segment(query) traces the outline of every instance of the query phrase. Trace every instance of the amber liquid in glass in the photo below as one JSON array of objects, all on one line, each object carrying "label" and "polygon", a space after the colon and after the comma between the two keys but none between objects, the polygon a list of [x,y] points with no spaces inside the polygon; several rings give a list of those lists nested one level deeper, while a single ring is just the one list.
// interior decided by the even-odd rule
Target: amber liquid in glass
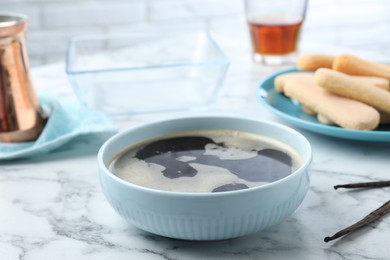
[{"label": "amber liquid in glass", "polygon": [[302,20],[289,21],[283,20],[279,21],[275,19],[271,21],[261,21],[263,20],[258,20],[248,21],[249,28],[251,36],[253,51],[258,54],[263,55],[286,55],[296,52],[297,46],[300,30],[302,24]]}]

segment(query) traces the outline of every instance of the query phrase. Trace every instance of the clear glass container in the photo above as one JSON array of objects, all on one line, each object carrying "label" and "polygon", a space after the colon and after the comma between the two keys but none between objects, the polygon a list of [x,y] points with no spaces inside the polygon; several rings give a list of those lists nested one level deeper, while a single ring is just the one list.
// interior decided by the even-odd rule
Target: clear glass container
[{"label": "clear glass container", "polygon": [[71,39],[69,44],[66,62],[66,71],[76,94],[82,103],[100,110],[110,115],[119,115],[189,109],[189,110],[207,106],[214,102],[217,96],[229,64],[229,60],[212,38],[208,32],[202,31],[190,32],[176,31],[162,32],[137,32],[119,35],[104,35],[82,36]]}]

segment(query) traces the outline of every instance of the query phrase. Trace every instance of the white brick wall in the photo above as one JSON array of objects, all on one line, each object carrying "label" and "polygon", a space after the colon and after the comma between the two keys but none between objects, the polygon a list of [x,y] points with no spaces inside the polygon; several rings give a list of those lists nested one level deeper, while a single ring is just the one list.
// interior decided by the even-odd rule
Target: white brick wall
[{"label": "white brick wall", "polygon": [[[27,14],[29,18],[29,26],[27,38],[27,47],[31,66],[42,64],[54,61],[63,60],[69,38],[76,35],[94,33],[119,32],[140,29],[160,27],[202,28],[233,30],[246,30],[243,7],[243,0],[0,0],[0,12],[19,12]],[[382,52],[390,57],[390,18],[388,14],[390,10],[390,1],[382,0],[310,0],[308,12],[303,32],[303,40],[307,41],[348,46]]]},{"label": "white brick wall", "polygon": [[76,28],[80,26],[85,27],[97,27],[95,26],[107,27],[111,25],[122,24],[128,24],[145,21],[146,17],[146,3],[139,1],[135,1],[123,2],[115,1],[115,4],[111,1],[101,2],[80,1],[76,2],[72,2],[66,3],[60,2],[43,5],[41,14],[42,18],[42,27],[46,29]]},{"label": "white brick wall", "polygon": [[382,0],[311,0],[308,11],[307,19],[304,28],[304,40],[314,42],[337,45],[343,47],[354,47],[352,48],[376,52],[390,58],[390,16],[388,15],[390,10],[390,1]]}]

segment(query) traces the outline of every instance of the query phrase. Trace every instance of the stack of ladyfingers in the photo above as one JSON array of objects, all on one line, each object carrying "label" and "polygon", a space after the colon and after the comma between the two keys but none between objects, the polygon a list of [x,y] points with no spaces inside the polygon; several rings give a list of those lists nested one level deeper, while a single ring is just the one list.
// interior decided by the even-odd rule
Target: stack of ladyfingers
[{"label": "stack of ladyfingers", "polygon": [[303,110],[309,114],[316,115],[319,121],[324,124],[333,124],[347,129],[362,130],[373,130],[377,128],[379,124],[390,123],[390,66],[369,61],[348,54],[344,54],[336,56],[315,54],[300,56],[296,65],[302,71],[283,74],[275,78],[275,88],[278,92],[283,93],[287,96],[300,102]]}]

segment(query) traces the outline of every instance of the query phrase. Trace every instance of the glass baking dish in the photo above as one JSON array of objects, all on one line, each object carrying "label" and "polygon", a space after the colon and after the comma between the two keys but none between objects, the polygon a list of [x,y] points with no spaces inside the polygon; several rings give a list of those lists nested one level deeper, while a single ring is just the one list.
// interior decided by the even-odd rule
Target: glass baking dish
[{"label": "glass baking dish", "polygon": [[66,72],[76,94],[80,101],[86,105],[96,108],[110,115],[121,115],[141,113],[197,109],[212,104],[216,99],[229,65],[229,60],[207,31],[163,31],[157,32],[136,32],[118,35],[92,35],[75,37],[70,40],[66,60]]}]

